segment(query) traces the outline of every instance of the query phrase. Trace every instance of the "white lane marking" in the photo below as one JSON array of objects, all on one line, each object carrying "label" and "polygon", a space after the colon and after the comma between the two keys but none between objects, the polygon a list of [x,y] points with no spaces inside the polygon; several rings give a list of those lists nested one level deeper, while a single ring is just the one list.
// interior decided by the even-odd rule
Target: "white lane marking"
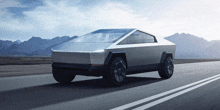
[{"label": "white lane marking", "polygon": [[134,109],[132,110],[144,110],[156,105],[164,102],[171,99],[183,94],[198,88],[212,82],[217,80],[220,79],[220,77],[218,77],[214,79],[208,81],[195,86],[189,88],[184,90],[168,96],[157,100],[147,104]]},{"label": "white lane marking", "polygon": [[220,74],[218,75],[217,75],[204,79],[190,84],[180,87],[179,87],[175,89],[170,90],[156,95],[145,98],[137,101],[126,104],[112,109],[110,110],[120,110],[127,109],[129,108],[140,104],[143,103],[150,101],[163,96],[173,93],[178,91],[189,87],[200,83],[211,79],[214,78],[219,77],[220,75]]}]

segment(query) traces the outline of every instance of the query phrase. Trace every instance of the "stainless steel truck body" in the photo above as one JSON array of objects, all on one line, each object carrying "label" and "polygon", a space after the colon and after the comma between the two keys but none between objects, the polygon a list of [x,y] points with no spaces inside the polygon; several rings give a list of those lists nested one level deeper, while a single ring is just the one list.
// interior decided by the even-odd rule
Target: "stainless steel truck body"
[{"label": "stainless steel truck body", "polygon": [[176,45],[164,39],[158,39],[152,35],[136,29],[101,29],[76,38],[75,38],[62,44],[52,48],[52,55],[53,61],[52,65],[54,78],[59,82],[63,83],[67,83],[72,81],[76,75],[97,76],[101,76],[109,82],[114,85],[119,85],[126,79],[126,75],[139,72],[155,71],[159,71],[159,75],[163,78],[170,78],[172,75],[174,70],[173,59],[175,55]]}]

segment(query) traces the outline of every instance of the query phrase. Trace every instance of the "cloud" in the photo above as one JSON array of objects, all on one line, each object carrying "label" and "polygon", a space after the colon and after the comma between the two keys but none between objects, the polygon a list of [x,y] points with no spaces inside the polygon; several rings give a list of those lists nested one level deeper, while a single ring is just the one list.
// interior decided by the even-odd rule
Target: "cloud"
[{"label": "cloud", "polygon": [[0,29],[8,32],[15,31],[22,31],[26,32],[31,30],[32,28],[32,27],[29,23],[25,22],[24,22],[21,20],[13,18],[13,14],[9,12],[7,8],[12,7],[25,7],[25,6],[15,0],[1,0],[0,3]]},{"label": "cloud", "polygon": [[5,18],[5,17],[9,16],[9,13],[7,13],[7,8],[10,7],[22,7],[22,5],[18,2],[14,0],[0,0],[0,16]]},{"label": "cloud", "polygon": [[69,5],[67,1],[61,1],[57,2],[45,1],[43,6],[39,6],[33,10],[29,11],[24,11],[23,13],[25,16],[24,20],[19,20],[11,18],[3,22],[0,28],[5,28],[9,30],[22,31],[32,31],[33,36],[40,36],[45,38],[49,38],[57,36],[67,35],[81,35],[93,30],[100,28],[126,28],[130,27],[135,28],[144,22],[148,19],[135,14],[130,8],[130,7],[121,3],[117,2],[111,2],[107,3],[94,7],[89,10],[85,10],[81,9],[76,6]]},{"label": "cloud", "polygon": [[[141,0],[132,1],[126,0],[119,1],[115,0],[111,0],[103,1],[97,0],[93,1],[87,0],[61,0],[63,1],[55,0],[44,0],[41,5],[38,5],[31,9],[22,11],[24,17],[18,18],[13,17],[13,14],[6,11],[4,11],[3,15],[1,11],[0,26],[1,31],[7,33],[15,33],[13,34],[5,34],[0,37],[6,39],[14,38],[11,36],[22,36],[18,38],[21,40],[26,40],[33,36],[39,36],[45,38],[49,38],[66,35],[72,36],[77,35],[81,35],[94,30],[101,28],[137,28],[152,34],[163,37],[168,36],[177,32],[184,32],[196,35],[208,39],[220,39],[212,36],[219,36],[220,34],[218,31],[220,21],[219,19],[219,8],[217,5],[213,5],[214,0],[210,2],[204,0],[200,3],[199,0],[192,1],[182,0],[177,1],[171,0],[164,1],[160,0],[151,1]],[[5,0],[1,10],[10,7],[16,7],[29,6],[22,3],[22,4],[16,1],[10,0],[11,3]],[[6,17],[1,17],[6,15]]]},{"label": "cloud", "polygon": [[1,9],[3,9],[9,7],[22,7],[22,5],[18,2],[15,0],[0,0],[0,5],[1,3],[0,8]]},{"label": "cloud", "polygon": [[209,1],[205,0],[199,1],[201,0],[196,0],[192,1],[186,0],[185,1],[181,0],[182,1],[175,2],[172,6],[168,12],[163,15],[164,17],[170,19],[170,22],[167,23],[169,23],[174,21],[178,22],[179,21],[183,23],[177,27],[180,29],[178,30],[174,28],[175,31],[181,32],[185,32],[193,34],[204,38],[208,40],[216,39],[220,39],[219,34],[220,36],[220,31],[219,33],[218,29],[220,26],[220,19],[218,19],[220,16],[220,14],[214,10],[218,9],[217,8],[216,6],[217,2],[216,0],[211,0]]}]

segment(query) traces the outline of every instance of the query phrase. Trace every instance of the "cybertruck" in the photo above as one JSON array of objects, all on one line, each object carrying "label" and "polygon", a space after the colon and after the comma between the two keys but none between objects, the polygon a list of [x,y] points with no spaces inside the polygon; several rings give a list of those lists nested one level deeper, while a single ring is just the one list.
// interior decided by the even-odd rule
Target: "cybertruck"
[{"label": "cybertruck", "polygon": [[95,31],[73,39],[52,48],[52,59],[53,57],[52,68],[53,76],[55,80],[61,83],[69,83],[74,79],[76,75],[97,76],[101,76],[108,82],[113,85],[117,86],[122,84],[126,79],[126,75],[136,73],[154,71],[158,71],[160,76],[160,77],[168,79],[173,75],[174,69],[173,59],[175,55],[176,45],[164,39],[157,40],[155,36],[139,30],[137,29],[101,29]]}]

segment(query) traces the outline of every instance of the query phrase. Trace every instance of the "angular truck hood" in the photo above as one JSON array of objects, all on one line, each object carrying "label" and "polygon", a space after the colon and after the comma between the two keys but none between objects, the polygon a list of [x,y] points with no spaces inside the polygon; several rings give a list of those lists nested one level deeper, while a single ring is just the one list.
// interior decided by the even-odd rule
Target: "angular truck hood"
[{"label": "angular truck hood", "polygon": [[70,42],[66,42],[64,43],[63,43],[59,45],[52,48],[52,51],[63,52],[91,52],[99,50],[103,50],[110,46],[112,43],[76,43]]}]

